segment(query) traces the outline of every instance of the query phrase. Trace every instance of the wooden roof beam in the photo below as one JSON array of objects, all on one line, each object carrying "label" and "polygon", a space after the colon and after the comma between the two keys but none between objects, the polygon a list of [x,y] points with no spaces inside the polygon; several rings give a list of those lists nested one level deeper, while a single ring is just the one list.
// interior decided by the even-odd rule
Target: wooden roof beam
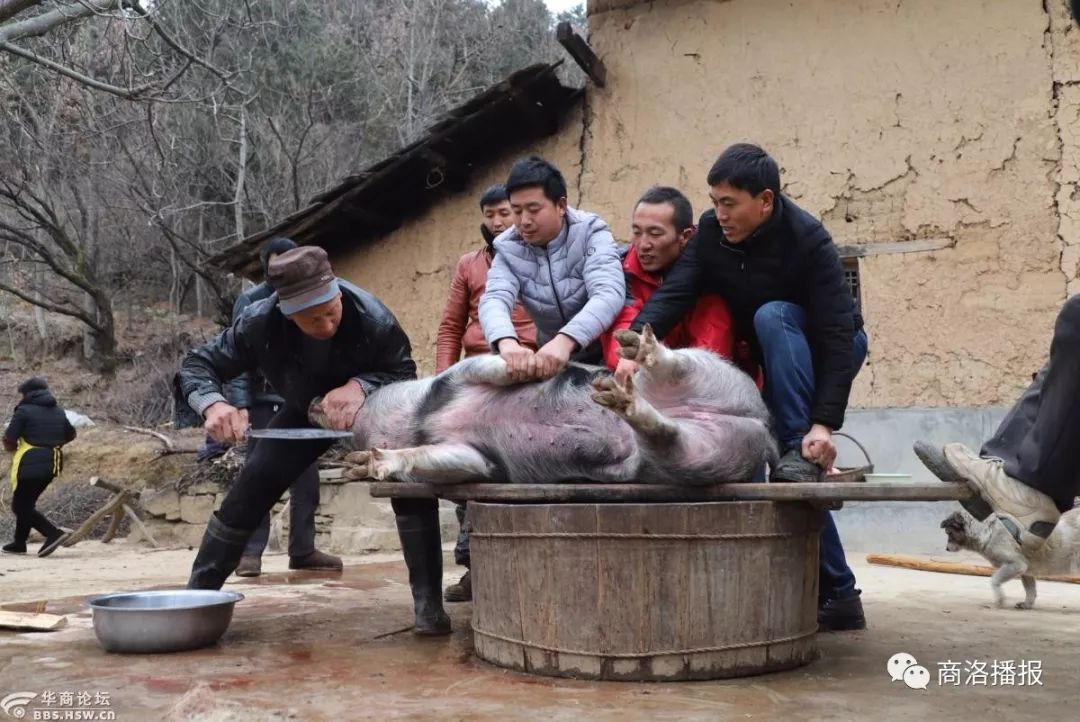
[{"label": "wooden roof beam", "polygon": [[579,66],[598,87],[605,87],[607,71],[603,63],[587,43],[573,28],[570,22],[564,21],[557,25],[556,34],[557,40],[567,51]]}]

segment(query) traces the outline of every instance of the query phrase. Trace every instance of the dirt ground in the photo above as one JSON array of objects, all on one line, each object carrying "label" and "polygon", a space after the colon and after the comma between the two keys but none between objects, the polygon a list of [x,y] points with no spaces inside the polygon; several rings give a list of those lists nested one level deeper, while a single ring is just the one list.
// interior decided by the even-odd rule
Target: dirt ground
[{"label": "dirt ground", "polygon": [[[1076,695],[1077,670],[1074,642],[1080,632],[1080,586],[1040,583],[1036,610],[992,609],[987,579],[870,566],[852,554],[871,628],[863,632],[818,635],[821,658],[800,670],[726,681],[667,684],[600,683],[529,676],[488,665],[471,655],[470,604],[449,606],[456,632],[449,638],[420,640],[401,630],[410,623],[411,610],[404,566],[385,557],[350,559],[344,575],[276,573],[227,585],[246,595],[224,640],[211,649],[166,656],[108,655],[95,641],[84,598],[93,592],[177,584],[185,578],[193,553],[188,550],[152,552],[126,545],[81,544],[47,559],[0,557],[0,598],[47,599],[47,611],[69,614],[67,629],[47,634],[0,633],[0,697],[15,691],[86,691],[108,693],[115,719],[220,720],[304,719],[575,720],[855,719],[910,720],[1052,720],[1072,717],[1066,706]],[[1041,684],[1020,685],[967,682],[973,662],[986,662],[988,675],[994,661],[1041,662]],[[885,663],[896,652],[908,652],[931,672],[927,690],[912,690],[888,676]],[[939,662],[961,662],[960,685],[938,685]],[[283,573],[285,555],[268,555],[266,569]],[[1019,582],[1007,588],[1012,602],[1021,597]],[[447,564],[447,580],[460,570]]]}]

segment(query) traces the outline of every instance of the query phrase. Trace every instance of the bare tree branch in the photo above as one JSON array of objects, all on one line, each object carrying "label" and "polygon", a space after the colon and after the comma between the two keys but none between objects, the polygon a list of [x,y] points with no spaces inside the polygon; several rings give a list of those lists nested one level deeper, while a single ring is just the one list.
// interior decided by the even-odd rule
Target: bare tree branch
[{"label": "bare tree branch", "polygon": [[97,331],[103,330],[97,321],[84,312],[72,306],[67,306],[50,303],[42,299],[31,296],[14,287],[0,281],[0,290],[11,294],[33,305],[51,312],[75,318]]},{"label": "bare tree branch", "polygon": [[63,4],[54,9],[24,20],[17,20],[0,24],[0,42],[5,42],[43,35],[63,25],[91,16],[117,10],[122,6],[123,0],[85,0],[76,4]]},{"label": "bare tree branch", "polygon": [[[0,40],[0,49],[36,63],[88,87],[115,95],[128,100],[138,99],[148,90],[153,87],[153,84],[148,84],[134,88],[124,88],[99,81],[56,62],[44,58],[4,40]],[[4,33],[0,27],[0,39]]]},{"label": "bare tree branch", "polygon": [[29,7],[40,4],[42,0],[0,0],[0,21],[4,21],[8,20]]}]

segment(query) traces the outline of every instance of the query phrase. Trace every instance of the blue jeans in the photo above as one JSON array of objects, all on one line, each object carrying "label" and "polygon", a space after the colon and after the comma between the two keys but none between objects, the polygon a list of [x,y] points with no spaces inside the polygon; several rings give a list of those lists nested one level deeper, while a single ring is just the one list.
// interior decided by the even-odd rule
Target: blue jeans
[{"label": "blue jeans", "polygon": [[[782,453],[801,447],[802,438],[811,426],[810,417],[815,378],[811,352],[807,336],[806,311],[792,303],[775,300],[760,307],[754,316],[754,327],[762,352],[765,371],[764,398],[773,418],[774,428]],[[849,598],[856,591],[855,577],[846,560],[838,532],[830,511],[822,510],[823,524],[819,551],[820,574],[819,596],[821,600]],[[853,377],[861,368],[867,354],[868,340],[864,330],[858,330],[853,340]]]}]

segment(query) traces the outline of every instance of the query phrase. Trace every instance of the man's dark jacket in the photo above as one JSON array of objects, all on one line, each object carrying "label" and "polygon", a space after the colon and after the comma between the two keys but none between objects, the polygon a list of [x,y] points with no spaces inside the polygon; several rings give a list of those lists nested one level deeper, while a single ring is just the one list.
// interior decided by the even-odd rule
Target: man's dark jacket
[{"label": "man's dark jacket", "polygon": [[[195,392],[204,397],[222,393],[223,381],[257,370],[290,407],[306,413],[311,400],[355,378],[369,395],[378,387],[397,381],[416,378],[416,366],[412,359],[409,339],[391,312],[374,295],[338,278],[342,294],[342,318],[325,365],[318,368],[306,368],[302,353],[304,340],[298,327],[280,312],[275,294],[249,305],[231,326],[205,345],[189,353],[182,363],[177,382],[179,417],[187,406],[187,399]],[[182,421],[199,423],[199,419],[188,414]]]},{"label": "man's dark jacket", "polygon": [[[258,404],[268,404],[279,405],[284,403],[282,397],[273,390],[261,373],[257,372],[247,372],[227,382],[225,386],[225,395],[228,403],[238,408],[248,409]],[[231,318],[235,321],[246,308],[273,295],[275,290],[265,281],[252,287],[238,296],[234,304]]]},{"label": "man's dark jacket", "polygon": [[19,462],[18,475],[19,480],[52,479],[62,468],[62,457],[58,448],[76,438],[76,431],[50,391],[46,389],[38,389],[25,394],[16,407],[4,435],[5,445],[13,450],[20,438],[33,447],[24,454]]},{"label": "man's dark jacket", "polygon": [[739,338],[749,339],[759,362],[762,356],[753,326],[753,317],[759,308],[770,301],[787,301],[798,305],[805,310],[816,381],[811,411],[811,423],[820,423],[837,430],[842,426],[853,376],[853,335],[862,325],[834,243],[821,223],[786,197],[778,196],[773,215],[744,242],[732,245],[724,237],[713,209],[702,215],[697,230],[655,294],[646,303],[630,328],[639,332],[647,322],[662,339],[692,307],[699,293],[717,293],[729,303]]}]

